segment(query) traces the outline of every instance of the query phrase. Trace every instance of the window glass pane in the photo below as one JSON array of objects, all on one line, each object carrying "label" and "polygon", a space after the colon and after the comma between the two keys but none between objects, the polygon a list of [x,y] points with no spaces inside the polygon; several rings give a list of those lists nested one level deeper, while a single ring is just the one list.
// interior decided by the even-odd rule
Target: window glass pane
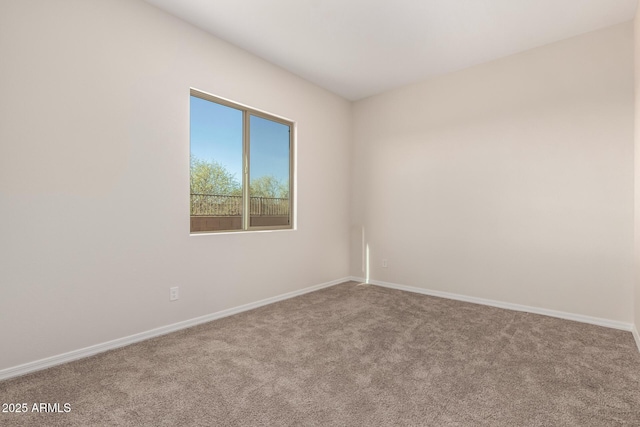
[{"label": "window glass pane", "polygon": [[190,96],[190,164],[191,232],[230,230],[242,229],[242,190],[243,124],[242,111],[193,96]]},{"label": "window glass pane", "polygon": [[250,120],[250,151],[249,155],[250,163],[249,171],[250,175],[250,226],[286,226],[290,224],[290,126],[281,123],[251,115]]}]

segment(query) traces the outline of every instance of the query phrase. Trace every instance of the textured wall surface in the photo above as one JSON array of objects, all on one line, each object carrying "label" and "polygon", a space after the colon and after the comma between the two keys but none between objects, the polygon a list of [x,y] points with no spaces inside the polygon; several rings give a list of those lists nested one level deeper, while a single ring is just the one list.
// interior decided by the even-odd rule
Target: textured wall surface
[{"label": "textured wall surface", "polygon": [[[395,90],[354,103],[354,130],[355,134],[352,215],[352,275],[363,276],[368,267],[370,279],[631,323],[633,307],[633,25],[629,22]],[[382,268],[382,259],[388,259],[388,268]]]}]

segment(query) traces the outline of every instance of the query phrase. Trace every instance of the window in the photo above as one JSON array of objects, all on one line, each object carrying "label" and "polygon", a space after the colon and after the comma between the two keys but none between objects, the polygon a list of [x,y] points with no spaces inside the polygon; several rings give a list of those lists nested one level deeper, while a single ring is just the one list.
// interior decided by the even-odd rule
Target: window
[{"label": "window", "polygon": [[190,99],[190,233],[243,230],[274,229],[292,228],[292,200],[293,152],[292,133],[293,123],[192,89]]}]

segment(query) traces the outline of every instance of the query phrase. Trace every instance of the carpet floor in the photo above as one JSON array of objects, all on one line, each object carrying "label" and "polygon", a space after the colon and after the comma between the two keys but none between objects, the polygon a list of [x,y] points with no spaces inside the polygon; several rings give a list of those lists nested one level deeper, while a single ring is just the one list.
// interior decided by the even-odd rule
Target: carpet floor
[{"label": "carpet floor", "polygon": [[[0,403],[27,403],[30,411],[18,414],[0,413],[0,425],[90,426],[95,425],[141,426],[398,426],[640,426],[640,355],[629,332],[372,286],[349,282],[181,331],[0,383]],[[52,413],[30,412],[35,402],[70,404],[70,412]]]}]

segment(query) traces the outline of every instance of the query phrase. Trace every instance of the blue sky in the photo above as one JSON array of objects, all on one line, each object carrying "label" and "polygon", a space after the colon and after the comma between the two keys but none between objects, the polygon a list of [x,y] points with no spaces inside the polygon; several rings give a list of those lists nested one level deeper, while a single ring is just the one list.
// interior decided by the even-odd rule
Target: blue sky
[{"label": "blue sky", "polygon": [[[210,161],[215,160],[237,177],[238,182],[242,182],[242,111],[191,96],[190,105],[191,135],[190,134],[191,154],[202,160]],[[289,175],[289,127],[280,123],[254,116],[250,116],[251,149],[250,154],[250,173],[252,179],[267,175],[273,175],[283,182],[287,182]]]}]

